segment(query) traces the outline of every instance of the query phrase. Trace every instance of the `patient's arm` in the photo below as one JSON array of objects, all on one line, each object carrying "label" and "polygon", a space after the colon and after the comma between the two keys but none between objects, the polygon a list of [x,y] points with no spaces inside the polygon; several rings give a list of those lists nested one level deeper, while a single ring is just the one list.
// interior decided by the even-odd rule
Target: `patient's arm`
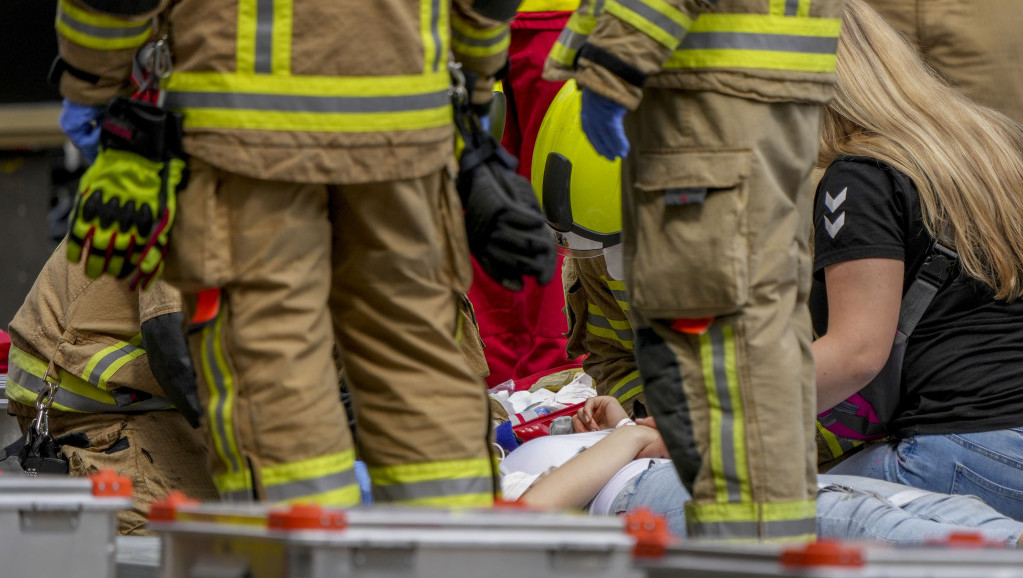
[{"label": "patient's arm", "polygon": [[603,487],[620,469],[633,460],[647,447],[660,441],[660,434],[652,428],[637,425],[619,428],[545,477],[540,478],[519,500],[530,506],[546,509],[558,509],[581,508],[591,501]]}]

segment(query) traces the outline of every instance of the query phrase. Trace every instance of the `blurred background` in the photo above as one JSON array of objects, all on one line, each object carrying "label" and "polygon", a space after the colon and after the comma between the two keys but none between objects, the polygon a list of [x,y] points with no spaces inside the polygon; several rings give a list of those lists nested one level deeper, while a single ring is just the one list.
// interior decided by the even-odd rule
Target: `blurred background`
[{"label": "blurred background", "polygon": [[0,5],[0,328],[5,329],[22,302],[43,264],[62,234],[75,183],[80,172],[77,151],[63,148],[65,141],[57,123],[60,110],[60,99],[57,87],[47,83],[47,74],[57,52],[54,22],[57,1],[1,0]]}]

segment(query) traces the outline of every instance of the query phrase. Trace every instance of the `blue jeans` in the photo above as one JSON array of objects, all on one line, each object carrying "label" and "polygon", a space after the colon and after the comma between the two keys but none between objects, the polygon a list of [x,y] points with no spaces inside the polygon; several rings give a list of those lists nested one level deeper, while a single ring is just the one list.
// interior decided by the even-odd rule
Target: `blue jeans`
[{"label": "blue jeans", "polygon": [[1023,521],[1023,427],[985,432],[958,434],[913,436],[896,442],[869,447],[839,464],[827,473],[863,476],[894,482],[941,493],[974,495],[1002,514]]},{"label": "blue jeans", "polygon": [[906,503],[898,497],[908,491],[916,493],[913,489],[903,485],[865,477],[822,474],[817,477],[823,486],[818,495],[817,506],[817,536],[850,540],[871,540],[906,545],[913,545],[947,537],[951,532],[968,530],[981,533],[987,541],[1015,547],[1023,534],[1023,523],[1002,515],[974,496],[921,492]]},{"label": "blue jeans", "polygon": [[[859,476],[819,475],[819,482],[824,485],[817,498],[817,536],[847,540],[872,540],[898,544],[912,545],[946,537],[949,533],[966,529],[980,531],[988,541],[1014,546],[1023,534],[1023,524],[1001,515],[975,497],[922,492],[908,501],[899,499],[911,487]],[[644,507],[664,516],[671,532],[679,536],[686,536],[684,504],[690,497],[679,480],[671,462],[657,465],[645,471],[622,490],[612,504],[612,513],[618,514]]]}]

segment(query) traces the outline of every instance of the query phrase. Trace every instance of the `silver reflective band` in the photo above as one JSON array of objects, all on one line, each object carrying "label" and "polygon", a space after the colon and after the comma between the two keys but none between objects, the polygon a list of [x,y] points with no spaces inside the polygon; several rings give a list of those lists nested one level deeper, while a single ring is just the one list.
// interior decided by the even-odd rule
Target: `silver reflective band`
[{"label": "silver reflective band", "polygon": [[773,34],[764,34],[737,32],[706,32],[692,31],[685,38],[677,50],[724,49],[733,49],[824,54],[833,54],[837,51],[838,39],[834,37],[825,37]]},{"label": "silver reflective band", "polygon": [[274,24],[274,0],[256,0],[256,23],[254,69],[256,73],[272,73],[273,34]]},{"label": "silver reflective band", "polygon": [[636,13],[674,38],[679,39],[686,35],[687,29],[681,25],[655,10],[640,0],[616,0],[616,3]]},{"label": "silver reflective band", "polygon": [[203,347],[205,357],[203,361],[208,367],[212,377],[212,384],[216,389],[218,399],[214,407],[213,426],[217,431],[216,439],[220,442],[220,453],[227,456],[230,461],[228,465],[233,472],[241,471],[241,466],[235,453],[232,453],[226,432],[227,428],[225,416],[226,402],[228,395],[225,379],[220,367],[216,362],[215,342],[219,333],[219,324],[220,320],[218,317],[216,326],[214,330],[207,329],[203,337],[205,342]]},{"label": "silver reflective band", "polygon": [[567,27],[562,30],[562,31],[557,41],[568,49],[570,50],[577,51],[588,40],[588,35],[575,32]]},{"label": "silver reflective band", "polygon": [[614,328],[606,317],[599,316],[588,312],[586,321],[596,327],[613,331],[619,340],[624,341],[634,341],[634,334],[632,329],[620,329]]},{"label": "silver reflective band", "polygon": [[59,10],[58,17],[62,23],[75,31],[91,37],[107,39],[118,39],[135,37],[146,33],[150,28],[150,23],[147,21],[138,25],[127,27],[104,27],[91,25],[74,19],[64,12]]},{"label": "silver reflective band", "polygon": [[492,493],[492,478],[486,477],[484,478],[467,478],[436,480],[408,483],[399,483],[391,485],[372,485],[372,492],[374,501],[396,502],[464,495]]},{"label": "silver reflective band", "polygon": [[430,26],[432,40],[435,48],[434,59],[432,66],[432,71],[437,72],[440,66],[442,53],[446,53],[445,47],[443,47],[439,29],[440,9],[440,0],[431,0],[430,14],[431,28]]},{"label": "silver reflective band", "polygon": [[786,0],[785,7],[785,16],[795,16],[798,10],[799,0]]},{"label": "silver reflective band", "polygon": [[[69,409],[86,413],[130,413],[162,410],[171,408],[172,404],[168,400],[158,397],[153,397],[137,403],[125,406],[119,406],[114,403],[105,403],[70,391],[64,388],[58,388],[54,396],[54,403]],[[9,378],[11,383],[19,385],[25,389],[37,394],[47,388],[46,381],[13,364],[9,372]]]},{"label": "silver reflective band", "polygon": [[637,394],[642,387],[643,383],[641,376],[637,376],[625,383],[621,385],[619,389],[615,390],[612,395],[617,399],[621,401],[626,400]]},{"label": "silver reflective band", "polygon": [[353,469],[347,470],[312,479],[292,481],[274,485],[265,485],[266,498],[271,501],[281,501],[305,497],[311,497],[342,488],[357,485],[357,480]]},{"label": "silver reflective band", "polygon": [[179,92],[167,91],[166,106],[173,109],[224,109],[292,112],[335,113],[388,113],[419,110],[426,110],[450,106],[450,101],[446,90],[422,94],[391,96],[366,96],[362,97],[342,96],[306,96],[248,93],[194,92]]},{"label": "silver reflective band", "polygon": [[141,349],[142,348],[126,343],[124,346],[105,355],[96,365],[90,373],[88,381],[93,384],[99,384],[103,373],[115,362]]},{"label": "silver reflective band", "polygon": [[725,365],[725,343],[721,326],[713,323],[708,331],[707,335],[712,352],[712,364],[715,392],[720,409],[720,419],[718,435],[720,439],[722,471],[713,473],[715,478],[721,477],[726,485],[729,502],[742,502],[742,495],[739,479],[734,433],[736,409],[733,404],[742,400],[732,400]]}]

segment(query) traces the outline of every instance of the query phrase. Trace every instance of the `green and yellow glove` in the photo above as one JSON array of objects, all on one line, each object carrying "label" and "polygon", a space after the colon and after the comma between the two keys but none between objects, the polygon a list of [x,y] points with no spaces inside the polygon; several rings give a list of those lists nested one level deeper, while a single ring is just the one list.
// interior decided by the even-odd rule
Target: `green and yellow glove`
[{"label": "green and yellow glove", "polygon": [[94,278],[104,273],[123,278],[133,274],[132,287],[146,287],[162,273],[169,232],[176,214],[176,194],[186,183],[187,169],[181,147],[181,116],[142,101],[120,98],[111,102],[103,122],[99,154],[96,161],[81,178],[72,213],[67,245],[67,258],[77,264],[84,255],[87,276]]}]

